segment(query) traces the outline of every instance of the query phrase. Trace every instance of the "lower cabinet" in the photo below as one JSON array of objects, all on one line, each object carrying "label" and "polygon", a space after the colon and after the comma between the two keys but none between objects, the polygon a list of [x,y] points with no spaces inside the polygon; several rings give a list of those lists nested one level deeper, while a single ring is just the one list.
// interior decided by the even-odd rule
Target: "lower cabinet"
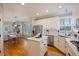
[{"label": "lower cabinet", "polygon": [[58,41],[58,36],[54,36],[54,46],[57,48],[59,48],[59,41],[58,43],[59,39]]},{"label": "lower cabinet", "polygon": [[39,42],[34,41],[30,40],[28,40],[27,43],[27,48],[29,55],[33,56],[34,54],[34,57],[37,53],[38,56],[40,52],[39,52],[40,50],[39,46]]},{"label": "lower cabinet", "polygon": [[61,36],[54,36],[54,46],[59,49],[59,50],[65,54],[66,52],[66,46],[65,37]]},{"label": "lower cabinet", "polygon": [[54,46],[59,49],[59,50],[65,54],[67,55],[65,56],[79,56],[77,55],[79,54],[75,53],[77,51],[74,51],[66,40],[64,36],[54,36]]},{"label": "lower cabinet", "polygon": [[68,56],[77,56],[77,55],[69,45],[70,44],[65,44],[67,45],[67,49],[66,54]]},{"label": "lower cabinet", "polygon": [[66,50],[65,43],[66,45],[65,41],[65,37],[63,37],[59,36],[59,50],[63,52],[65,54],[66,53],[65,50]]},{"label": "lower cabinet", "polygon": [[42,56],[46,53],[47,49],[47,43],[41,43],[40,48],[41,46],[40,51],[40,55]]}]

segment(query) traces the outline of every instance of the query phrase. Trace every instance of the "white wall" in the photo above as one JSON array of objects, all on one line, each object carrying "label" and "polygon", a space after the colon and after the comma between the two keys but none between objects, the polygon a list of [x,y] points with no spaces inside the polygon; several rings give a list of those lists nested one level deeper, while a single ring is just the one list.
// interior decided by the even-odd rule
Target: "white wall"
[{"label": "white wall", "polygon": [[57,29],[58,31],[59,26],[58,21],[59,23],[58,17],[51,17],[53,18],[49,18],[37,20],[36,21],[34,25],[43,25],[44,29]]}]

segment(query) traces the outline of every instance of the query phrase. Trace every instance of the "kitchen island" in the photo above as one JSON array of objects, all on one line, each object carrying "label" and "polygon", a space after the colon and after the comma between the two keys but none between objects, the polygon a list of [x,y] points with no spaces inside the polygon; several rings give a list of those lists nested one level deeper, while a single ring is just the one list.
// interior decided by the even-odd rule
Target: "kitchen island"
[{"label": "kitchen island", "polygon": [[41,38],[29,37],[27,41],[28,50],[30,55],[33,56],[44,56],[47,50],[47,36],[42,36]]}]

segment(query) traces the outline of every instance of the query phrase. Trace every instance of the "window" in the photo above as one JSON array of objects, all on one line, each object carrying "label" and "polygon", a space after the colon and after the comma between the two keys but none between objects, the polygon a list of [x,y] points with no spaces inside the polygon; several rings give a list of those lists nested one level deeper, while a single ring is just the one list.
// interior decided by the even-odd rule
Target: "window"
[{"label": "window", "polygon": [[71,17],[67,17],[69,16],[65,17],[64,17],[60,19],[60,30],[69,30],[67,31],[71,30]]},{"label": "window", "polygon": [[76,27],[79,31],[79,18],[77,18],[76,21]]}]

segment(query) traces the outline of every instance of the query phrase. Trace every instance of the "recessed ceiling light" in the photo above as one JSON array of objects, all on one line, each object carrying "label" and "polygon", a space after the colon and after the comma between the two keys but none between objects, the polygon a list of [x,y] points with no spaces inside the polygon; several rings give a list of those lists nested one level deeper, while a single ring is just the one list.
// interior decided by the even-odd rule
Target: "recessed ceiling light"
[{"label": "recessed ceiling light", "polygon": [[36,13],[36,15],[39,15],[39,13]]},{"label": "recessed ceiling light", "polygon": [[25,3],[20,3],[23,5],[25,5]]},{"label": "recessed ceiling light", "polygon": [[62,8],[61,4],[59,7],[58,5],[58,8]]},{"label": "recessed ceiling light", "polygon": [[48,10],[45,11],[48,12]]}]

